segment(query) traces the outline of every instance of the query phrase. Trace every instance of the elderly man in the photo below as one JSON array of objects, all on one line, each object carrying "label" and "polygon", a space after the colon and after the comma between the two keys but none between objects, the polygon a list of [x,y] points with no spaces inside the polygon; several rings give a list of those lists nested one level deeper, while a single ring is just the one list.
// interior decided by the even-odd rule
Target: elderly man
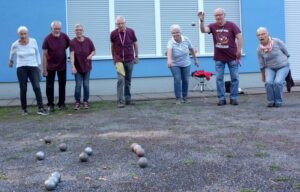
[{"label": "elderly man", "polygon": [[60,21],[53,21],[51,24],[51,33],[45,37],[42,47],[43,50],[42,55],[42,61],[44,69],[43,74],[46,78],[46,93],[48,101],[48,111],[54,111],[54,89],[55,75],[57,72],[59,87],[59,99],[57,105],[58,109],[62,109],[65,108],[65,97],[66,75],[66,49],[69,47],[70,41],[69,37],[65,33],[61,32],[61,27],[62,25]]},{"label": "elderly man", "polygon": [[[116,25],[117,29],[113,30],[110,35],[111,46],[111,50],[114,63],[117,69],[118,80],[117,85],[117,93],[118,107],[123,108],[125,103],[127,105],[132,105],[130,89],[131,83],[131,79],[133,68],[133,64],[135,63],[137,64],[139,60],[138,57],[138,50],[137,39],[134,30],[130,28],[126,27],[126,22],[124,16],[117,16],[115,20]],[[125,100],[123,99],[125,94]]]},{"label": "elderly man", "polygon": [[215,19],[216,23],[212,23],[207,26],[204,25],[204,12],[199,12],[198,14],[200,21],[200,29],[202,33],[212,33],[213,37],[214,47],[214,55],[216,75],[216,82],[218,101],[218,106],[226,105],[226,98],[224,84],[224,72],[225,66],[227,63],[230,73],[231,80],[230,95],[230,105],[238,105],[238,99],[239,75],[238,71],[239,65],[239,61],[241,57],[242,42],[242,37],[241,32],[237,25],[232,22],[225,20],[225,11],[221,8],[217,8],[214,12]]}]

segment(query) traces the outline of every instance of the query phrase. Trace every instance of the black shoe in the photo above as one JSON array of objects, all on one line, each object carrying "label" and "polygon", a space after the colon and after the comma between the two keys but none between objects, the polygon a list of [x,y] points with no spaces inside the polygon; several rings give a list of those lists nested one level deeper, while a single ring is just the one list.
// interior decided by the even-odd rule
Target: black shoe
[{"label": "black shoe", "polygon": [[66,105],[64,104],[58,104],[57,107],[59,110],[63,110],[66,109]]},{"label": "black shoe", "polygon": [[238,101],[235,99],[230,99],[230,104],[233,105],[239,105]]},{"label": "black shoe", "polygon": [[216,104],[219,106],[227,105],[226,104],[226,100],[218,100],[220,101]]},{"label": "black shoe", "polygon": [[125,105],[135,105],[135,103],[131,101],[125,101]]},{"label": "black shoe", "polygon": [[54,107],[55,106],[52,105],[48,106],[48,112],[54,112]]},{"label": "black shoe", "polygon": [[276,103],[275,102],[274,107],[281,107],[283,105],[280,103]]},{"label": "black shoe", "polygon": [[267,107],[274,107],[275,104],[273,103],[269,103],[268,102]]},{"label": "black shoe", "polygon": [[39,111],[38,109],[37,114],[41,115],[45,116],[43,115],[48,115],[48,112],[43,108],[39,108]]}]

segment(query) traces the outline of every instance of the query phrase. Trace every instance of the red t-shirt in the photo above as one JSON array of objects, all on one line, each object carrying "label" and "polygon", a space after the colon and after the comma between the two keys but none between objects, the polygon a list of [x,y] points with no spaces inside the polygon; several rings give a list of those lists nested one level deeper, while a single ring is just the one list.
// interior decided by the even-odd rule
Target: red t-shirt
[{"label": "red t-shirt", "polygon": [[123,62],[128,63],[133,61],[134,59],[134,54],[133,43],[137,41],[137,39],[134,30],[130,28],[126,28],[126,32],[119,32],[118,29],[115,29],[115,30],[111,32],[110,37],[111,43],[113,43],[113,58],[115,62]]},{"label": "red t-shirt", "polygon": [[214,60],[219,61],[229,61],[236,60],[236,56],[237,48],[236,42],[235,42],[237,34],[241,33],[241,32],[237,25],[236,26],[233,22],[227,21],[226,22],[224,26],[220,26],[215,23],[209,24],[208,26],[213,36],[214,46]]},{"label": "red t-shirt", "polygon": [[58,37],[53,36],[51,33],[47,36],[45,38],[42,47],[43,50],[48,50],[47,61],[47,70],[56,70],[61,71],[66,70],[66,49],[69,47],[70,41],[69,37],[65,34],[61,32],[60,36]]},{"label": "red t-shirt", "polygon": [[71,52],[74,51],[75,60],[74,63],[75,66],[77,71],[82,73],[89,72],[92,68],[92,64],[91,60],[88,60],[87,58],[91,53],[91,52],[95,51],[95,49],[94,45],[91,40],[87,37],[84,37],[84,41],[81,42],[79,41],[75,38],[70,42],[70,50]]}]

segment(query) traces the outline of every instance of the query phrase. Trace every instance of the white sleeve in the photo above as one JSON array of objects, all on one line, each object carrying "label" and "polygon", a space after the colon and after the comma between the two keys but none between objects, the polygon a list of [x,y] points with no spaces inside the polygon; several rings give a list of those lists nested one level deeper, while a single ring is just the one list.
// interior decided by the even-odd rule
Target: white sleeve
[{"label": "white sleeve", "polygon": [[33,39],[33,42],[35,50],[36,60],[39,66],[40,64],[41,66],[41,59],[39,49],[37,43],[35,39]]},{"label": "white sleeve", "polygon": [[16,50],[17,48],[15,43],[14,42],[11,46],[9,57],[9,60],[13,60],[14,54],[15,56]]},{"label": "white sleeve", "polygon": [[173,46],[173,42],[171,38],[168,42],[167,47],[168,48],[172,48]]}]

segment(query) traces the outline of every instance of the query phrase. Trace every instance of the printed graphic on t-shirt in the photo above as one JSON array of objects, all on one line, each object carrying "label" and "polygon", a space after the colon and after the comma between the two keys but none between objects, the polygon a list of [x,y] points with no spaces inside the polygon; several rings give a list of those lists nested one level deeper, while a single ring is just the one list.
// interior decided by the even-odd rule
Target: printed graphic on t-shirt
[{"label": "printed graphic on t-shirt", "polygon": [[218,48],[226,49],[229,48],[228,41],[229,43],[229,39],[228,36],[229,32],[228,29],[227,29],[221,28],[223,29],[217,29],[216,32],[216,37],[217,37],[216,39],[217,41],[215,46]]}]

